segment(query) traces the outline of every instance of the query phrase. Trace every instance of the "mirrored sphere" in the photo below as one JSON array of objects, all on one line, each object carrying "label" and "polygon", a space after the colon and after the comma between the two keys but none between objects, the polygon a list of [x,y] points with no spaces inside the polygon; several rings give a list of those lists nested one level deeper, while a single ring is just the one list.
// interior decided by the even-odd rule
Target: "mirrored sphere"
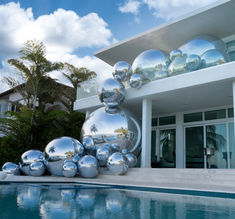
[{"label": "mirrored sphere", "polygon": [[114,66],[114,71],[113,75],[115,79],[122,81],[125,81],[130,77],[132,69],[131,70],[131,65],[128,63],[124,61],[121,61],[117,62]]},{"label": "mirrored sphere", "polygon": [[104,146],[101,147],[97,149],[96,153],[96,157],[98,161],[100,166],[105,167],[107,164],[107,160],[108,158],[111,154],[111,147],[108,147],[104,145]]},{"label": "mirrored sphere", "polygon": [[118,152],[122,151],[121,150],[119,145],[114,143],[114,144],[111,145],[111,149],[112,153]]},{"label": "mirrored sphere", "polygon": [[107,166],[111,173],[115,174],[116,175],[122,175],[126,173],[128,169],[127,158],[122,153],[118,152],[114,153],[109,157],[107,162]]},{"label": "mirrored sphere", "polygon": [[26,174],[26,175],[30,175],[29,169],[30,165],[31,164],[38,161],[43,162],[44,162],[45,158],[43,153],[41,151],[37,150],[29,150],[22,154],[19,165],[20,166],[20,170]]},{"label": "mirrored sphere", "polygon": [[100,83],[100,84],[98,88],[98,95],[100,100],[105,106],[112,107],[116,107],[120,105],[124,100],[125,99],[124,88],[123,84],[117,80],[116,80],[112,78],[109,78]]},{"label": "mirrored sphere", "polygon": [[84,152],[84,149],[81,143],[77,140],[71,137],[63,137],[52,140],[46,147],[45,150],[45,159],[46,157],[48,171],[53,175],[59,176],[63,176],[62,169],[64,164],[64,160],[73,160],[78,156],[82,156]]},{"label": "mirrored sphere", "polygon": [[221,40],[213,36],[205,35],[203,36],[199,36],[194,38],[190,40],[184,44],[179,48],[183,53],[188,55],[188,56],[193,54],[195,55],[202,56],[205,52],[209,50],[216,49],[220,51],[224,56],[227,56],[227,51],[225,43]]},{"label": "mirrored sphere", "polygon": [[222,64],[226,62],[224,55],[219,51],[215,49],[207,51],[201,56],[202,68],[205,68],[217,65]]},{"label": "mirrored sphere", "polygon": [[143,78],[141,74],[135,73],[137,74],[133,74],[130,78],[129,82],[131,87],[133,88],[137,88],[137,89],[142,87],[143,83]]},{"label": "mirrored sphere", "polygon": [[128,153],[125,154],[125,156],[127,160],[128,167],[131,168],[135,167],[137,163],[137,157],[133,154],[128,152]]},{"label": "mirrored sphere", "polygon": [[63,176],[68,177],[74,177],[77,173],[77,165],[71,161],[65,161],[63,166],[62,168]]},{"label": "mirrored sphere", "polygon": [[161,51],[152,49],[143,52],[139,55],[137,56],[132,65],[133,73],[134,74],[140,74],[143,76],[143,80],[150,80],[150,81],[165,77],[167,76],[167,72],[166,71],[167,67],[169,64],[169,56],[165,53]]},{"label": "mirrored sphere", "polygon": [[183,54],[185,55],[180,56],[176,56],[174,60],[171,63],[168,68],[168,72],[169,76],[174,75],[175,75],[187,72],[186,63],[187,55]]},{"label": "mirrored sphere", "polygon": [[34,176],[39,176],[43,175],[45,171],[45,167],[44,163],[40,161],[35,161],[37,162],[32,162],[34,163],[30,164],[29,169],[29,175]]},{"label": "mirrored sphere", "polygon": [[120,152],[123,154],[127,154],[128,152],[128,150],[126,149],[124,149]]},{"label": "mirrored sphere", "polygon": [[201,58],[197,55],[191,54],[193,55],[189,55],[186,59],[186,68],[190,71],[194,71],[199,69],[201,65]]},{"label": "mirrored sphere", "polygon": [[98,175],[98,171],[99,165],[97,160],[94,156],[90,155],[85,155],[79,160],[78,165],[78,170],[80,175],[85,178],[93,178],[97,176]]},{"label": "mirrored sphere", "polygon": [[8,174],[19,175],[20,175],[19,166],[17,164],[10,162],[5,163],[2,167],[2,171]]},{"label": "mirrored sphere", "polygon": [[106,143],[112,144],[116,144],[120,146],[120,150],[125,148],[129,151],[133,153],[137,156],[140,152],[141,130],[139,121],[135,117],[135,116],[128,111],[120,108],[113,112],[106,112],[105,107],[101,107],[90,114],[82,126],[81,137],[83,139],[87,137],[93,138],[94,146],[95,147],[101,146]]},{"label": "mirrored sphere", "polygon": [[181,56],[182,56],[182,51],[177,49],[170,52],[170,60],[172,61],[176,58],[174,57]]}]

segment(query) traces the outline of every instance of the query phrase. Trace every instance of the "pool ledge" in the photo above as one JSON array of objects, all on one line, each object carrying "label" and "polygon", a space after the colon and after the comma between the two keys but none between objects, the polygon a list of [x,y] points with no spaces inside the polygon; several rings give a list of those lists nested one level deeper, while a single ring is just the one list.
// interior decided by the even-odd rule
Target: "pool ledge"
[{"label": "pool ledge", "polygon": [[235,170],[221,169],[196,169],[162,169],[140,168],[131,168],[126,175],[122,176],[111,175],[109,172],[104,169],[101,170],[101,174],[96,178],[92,179],[83,178],[79,177],[70,178],[51,176],[31,177],[33,176],[21,176],[7,175],[1,172],[0,173],[0,183],[76,183],[85,184],[117,186],[122,187],[126,187],[134,189],[149,190],[161,191],[166,192],[171,190],[185,192],[187,191],[192,193],[196,192],[203,193],[217,193],[230,194],[235,197]]}]

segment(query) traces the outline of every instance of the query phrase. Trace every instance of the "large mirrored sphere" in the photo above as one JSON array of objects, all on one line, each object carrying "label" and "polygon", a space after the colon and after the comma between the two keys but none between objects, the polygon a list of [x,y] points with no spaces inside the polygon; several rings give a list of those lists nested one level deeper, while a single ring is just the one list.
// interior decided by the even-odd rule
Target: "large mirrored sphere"
[{"label": "large mirrored sphere", "polygon": [[147,80],[151,80],[150,81],[165,77],[167,76],[167,70],[166,72],[167,67],[169,64],[169,56],[165,53],[161,51],[152,49],[143,52],[139,55],[137,56],[132,65],[133,74],[141,74],[143,77],[144,81]]},{"label": "large mirrored sphere", "polygon": [[115,153],[114,153],[109,157],[107,162],[107,166],[110,172],[116,175],[122,175],[126,173],[128,169],[127,159],[126,159],[125,155],[121,154],[123,153],[117,152]]},{"label": "large mirrored sphere", "polygon": [[100,101],[106,106],[111,107],[116,107],[120,105],[124,100],[125,99],[124,88],[123,84],[117,80],[110,78],[109,78],[100,83],[100,84],[98,88],[98,93]]},{"label": "large mirrored sphere", "polygon": [[121,61],[117,62],[114,66],[114,72],[113,74],[114,78],[120,81],[124,81],[123,82],[127,80],[130,76],[132,71],[131,66],[130,64],[124,61]]},{"label": "large mirrored sphere", "polygon": [[176,56],[169,66],[168,68],[168,72],[169,76],[175,75],[187,72],[188,71],[186,67],[186,63],[187,55],[183,54],[185,55],[180,56]]},{"label": "large mirrored sphere", "polygon": [[74,162],[70,161],[65,161],[63,166],[62,168],[63,176],[68,177],[74,177],[77,173],[77,166]]},{"label": "large mirrored sphere", "polygon": [[29,175],[34,176],[39,176],[43,175],[45,171],[45,167],[44,163],[40,161],[37,161],[35,162],[31,164],[30,163],[29,170]]},{"label": "large mirrored sphere", "polygon": [[99,165],[97,160],[94,156],[90,155],[85,155],[79,160],[78,165],[78,170],[80,175],[85,178],[93,178],[97,176],[99,172]]},{"label": "large mirrored sphere", "polygon": [[135,73],[137,74],[133,74],[130,78],[129,83],[132,88],[137,88],[137,89],[142,87],[143,83],[143,78],[141,74]]},{"label": "large mirrored sphere", "polygon": [[140,124],[133,114],[128,111],[121,108],[117,108],[116,111],[110,112],[105,110],[105,107],[101,107],[90,114],[84,123],[82,128],[81,135],[82,140],[87,137],[92,138],[94,143],[94,147],[101,146],[106,143],[112,144],[116,144],[120,146],[120,150],[125,148],[129,151],[133,153],[137,156],[140,151],[141,131]]},{"label": "large mirrored sphere", "polygon": [[124,154],[127,160],[128,167],[131,168],[135,167],[137,163],[137,157],[133,154],[129,152],[126,152],[128,153]]},{"label": "large mirrored sphere", "polygon": [[227,59],[227,51],[225,43],[221,40],[217,38],[212,36],[204,35],[205,36],[200,36],[196,37],[191,40],[190,40],[184,44],[179,48],[183,53],[188,55],[188,56],[193,54],[201,57],[205,52],[209,50],[215,49],[219,50]]},{"label": "large mirrored sphere", "polygon": [[45,158],[43,153],[41,151],[37,150],[29,150],[22,154],[19,165],[20,166],[20,170],[26,174],[26,175],[30,175],[29,169],[30,165],[31,164],[38,161],[43,162],[44,162]]},{"label": "large mirrored sphere", "polygon": [[172,61],[176,58],[174,57],[181,56],[182,56],[182,51],[177,49],[170,52],[170,60]]},{"label": "large mirrored sphere", "polygon": [[19,166],[17,164],[10,162],[5,163],[2,167],[2,171],[8,174],[19,175],[20,175]]},{"label": "large mirrored sphere", "polygon": [[207,51],[201,56],[202,68],[205,68],[217,65],[222,64],[226,62],[224,55],[219,51],[215,49]]},{"label": "large mirrored sphere", "polygon": [[62,137],[53,140],[46,146],[45,151],[45,155],[46,163],[48,170],[52,175],[59,176],[63,176],[62,168],[65,160],[69,160],[74,161],[74,159],[78,156],[82,156],[84,152],[84,149],[81,143],[77,140],[71,137]]},{"label": "large mirrored sphere", "polygon": [[101,147],[97,149],[96,153],[96,157],[98,161],[100,166],[105,167],[107,164],[107,160],[108,158],[111,154],[111,147],[108,147],[104,145],[104,146]]},{"label": "large mirrored sphere", "polygon": [[201,58],[197,55],[192,54],[194,55],[189,55],[186,59],[186,67],[188,71],[193,71],[198,70],[201,66]]}]

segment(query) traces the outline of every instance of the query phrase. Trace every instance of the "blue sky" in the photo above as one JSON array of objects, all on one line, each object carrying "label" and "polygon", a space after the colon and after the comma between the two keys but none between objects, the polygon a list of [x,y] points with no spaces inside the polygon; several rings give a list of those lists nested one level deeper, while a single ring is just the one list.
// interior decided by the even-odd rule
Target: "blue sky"
[{"label": "blue sky", "polygon": [[[5,76],[14,76],[14,71],[7,63],[8,58],[17,58],[20,47],[29,39],[37,39],[44,42],[47,47],[48,55],[48,59],[55,61],[64,61],[69,62],[79,67],[84,66],[101,74],[111,75],[112,68],[92,55],[95,51],[116,42],[127,38],[161,24],[205,5],[215,2],[215,0],[119,0],[20,0],[0,0],[0,79]],[[61,75],[51,75],[62,81],[64,80]],[[7,85],[3,85],[1,89],[6,89]]]}]

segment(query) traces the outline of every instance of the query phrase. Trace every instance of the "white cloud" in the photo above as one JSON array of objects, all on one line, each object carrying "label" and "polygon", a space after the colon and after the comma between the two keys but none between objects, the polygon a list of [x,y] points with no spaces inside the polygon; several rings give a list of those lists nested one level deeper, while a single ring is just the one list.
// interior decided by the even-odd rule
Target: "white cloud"
[{"label": "white cloud", "polygon": [[133,0],[128,0],[128,1],[123,4],[124,5],[119,6],[119,11],[123,13],[131,13],[135,15],[137,15],[139,13],[139,9],[141,5],[141,2]]},{"label": "white cloud", "polygon": [[143,0],[143,3],[147,4],[149,8],[149,9],[153,10],[153,14],[157,17],[162,18],[166,20],[169,20],[173,18],[176,18],[185,14],[189,13],[189,12],[217,1],[218,0],[196,0],[198,1],[192,0]]},{"label": "white cloud", "polygon": [[[0,5],[0,61],[2,61],[3,67],[0,71],[1,77],[11,75],[12,70],[7,63],[7,59],[18,57],[18,51],[27,40],[36,39],[45,43],[47,50],[47,57],[53,61],[62,61],[73,62],[74,66],[86,67],[97,72],[107,71],[112,67],[107,67],[108,65],[94,57],[88,56],[78,57],[72,53],[80,48],[89,47],[89,48],[106,46],[117,40],[112,35],[107,23],[95,13],[90,13],[85,16],[81,17],[73,11],[69,10],[59,9],[48,15],[42,15],[35,19],[31,8],[24,9],[20,7],[20,4],[12,2],[4,5]],[[61,80],[64,80],[60,77]]]}]

